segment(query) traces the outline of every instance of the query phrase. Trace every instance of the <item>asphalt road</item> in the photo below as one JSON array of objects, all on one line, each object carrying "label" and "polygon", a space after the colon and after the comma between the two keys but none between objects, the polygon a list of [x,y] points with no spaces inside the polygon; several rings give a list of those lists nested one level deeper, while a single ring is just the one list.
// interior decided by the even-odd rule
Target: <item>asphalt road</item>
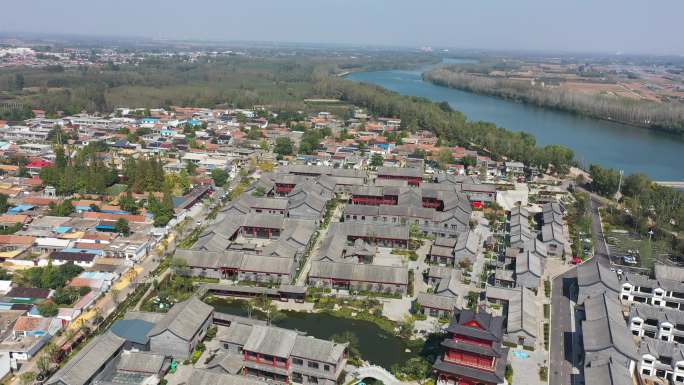
[{"label": "asphalt road", "polygon": [[592,193],[590,201],[592,220],[592,231],[595,239],[594,246],[595,256],[606,260],[600,262],[608,262],[609,256],[609,250],[604,235],[599,212],[599,207],[601,207],[601,203]]}]

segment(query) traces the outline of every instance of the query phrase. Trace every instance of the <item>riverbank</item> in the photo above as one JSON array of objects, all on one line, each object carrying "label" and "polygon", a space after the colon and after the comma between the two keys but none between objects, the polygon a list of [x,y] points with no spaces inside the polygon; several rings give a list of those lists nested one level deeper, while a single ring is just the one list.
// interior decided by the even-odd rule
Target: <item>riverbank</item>
[{"label": "riverbank", "polygon": [[620,170],[624,170],[625,174],[640,172],[648,175],[656,181],[675,181],[684,180],[684,169],[678,166],[681,153],[684,153],[684,140],[657,131],[638,128],[612,121],[599,120],[568,113],[515,102],[503,99],[436,85],[422,79],[422,74],[426,69],[409,71],[398,70],[352,73],[344,78],[357,82],[379,86],[406,96],[425,98],[437,103],[445,102],[455,110],[461,111],[469,121],[491,122],[512,131],[529,133],[533,135],[538,146],[562,143],[573,150],[577,161],[585,168],[592,164],[598,164]]},{"label": "riverbank", "polygon": [[527,81],[477,75],[451,70],[447,67],[440,67],[422,73],[423,80],[436,85],[531,105],[538,107],[575,114],[595,119],[618,122],[623,124],[664,133],[672,135],[680,139],[684,138],[684,107],[676,102],[670,104],[619,97],[612,97],[600,95],[592,95],[533,84]]}]

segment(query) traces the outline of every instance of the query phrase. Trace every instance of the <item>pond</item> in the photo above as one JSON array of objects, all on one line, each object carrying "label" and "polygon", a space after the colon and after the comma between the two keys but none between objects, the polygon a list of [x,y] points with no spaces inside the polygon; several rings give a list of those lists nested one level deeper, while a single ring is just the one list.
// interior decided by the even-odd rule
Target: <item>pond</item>
[{"label": "pond", "polygon": [[[425,348],[407,352],[408,344],[400,337],[381,328],[372,322],[335,316],[329,313],[308,313],[292,311],[284,311],[272,321],[273,325],[288,329],[301,331],[318,338],[329,339],[334,335],[348,332],[353,334],[357,337],[359,342],[358,349],[363,359],[388,369],[397,364],[402,364],[411,358],[418,357],[427,350]],[[209,303],[219,312],[247,317],[247,312],[243,306],[245,300],[214,299]],[[251,316],[263,320],[263,313],[253,311]]]}]

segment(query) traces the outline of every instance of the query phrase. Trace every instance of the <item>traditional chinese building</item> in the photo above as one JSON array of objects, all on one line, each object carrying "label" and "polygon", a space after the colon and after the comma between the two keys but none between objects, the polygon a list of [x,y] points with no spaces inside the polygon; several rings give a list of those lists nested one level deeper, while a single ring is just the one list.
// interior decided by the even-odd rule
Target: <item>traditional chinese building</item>
[{"label": "traditional chinese building", "polygon": [[456,309],[451,323],[447,330],[448,336],[441,344],[445,349],[443,356],[438,358],[433,367],[437,377],[437,385],[490,385],[504,383],[504,375],[506,366],[508,349],[502,346],[503,326],[503,318],[499,316],[494,316],[483,311],[475,312],[465,309]]}]

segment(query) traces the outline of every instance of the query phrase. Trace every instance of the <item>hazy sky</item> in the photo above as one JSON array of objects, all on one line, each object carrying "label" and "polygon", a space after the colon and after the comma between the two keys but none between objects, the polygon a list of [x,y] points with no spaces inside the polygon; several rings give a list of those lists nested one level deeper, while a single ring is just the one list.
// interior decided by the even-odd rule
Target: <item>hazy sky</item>
[{"label": "hazy sky", "polygon": [[621,52],[632,53],[684,54],[684,0],[365,0],[31,0],[2,0],[0,7],[0,32],[31,32],[152,37],[156,38],[339,43],[408,46],[443,46],[462,48]]}]

